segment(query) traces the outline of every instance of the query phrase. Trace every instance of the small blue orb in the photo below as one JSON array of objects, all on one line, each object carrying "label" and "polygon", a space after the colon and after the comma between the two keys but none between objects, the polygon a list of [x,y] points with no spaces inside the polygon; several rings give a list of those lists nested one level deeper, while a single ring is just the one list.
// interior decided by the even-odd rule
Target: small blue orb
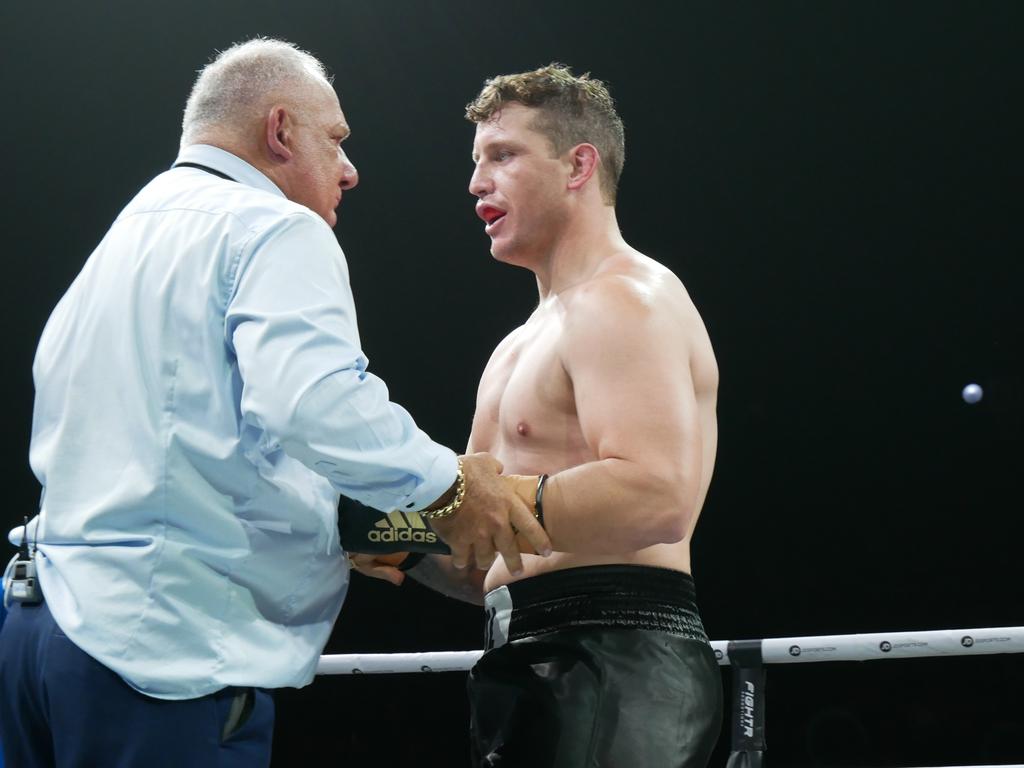
[{"label": "small blue orb", "polygon": [[980,401],[983,396],[983,390],[977,383],[969,383],[962,389],[962,397],[965,402],[969,404],[974,404]]}]

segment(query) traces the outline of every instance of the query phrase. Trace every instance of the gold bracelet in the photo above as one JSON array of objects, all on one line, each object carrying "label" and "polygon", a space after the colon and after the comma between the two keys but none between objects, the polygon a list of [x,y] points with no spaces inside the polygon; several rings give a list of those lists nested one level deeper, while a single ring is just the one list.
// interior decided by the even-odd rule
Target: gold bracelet
[{"label": "gold bracelet", "polygon": [[466,487],[465,477],[462,460],[457,458],[457,466],[456,493],[454,499],[445,506],[435,510],[427,511],[422,511],[419,513],[421,518],[432,520],[443,519],[448,517],[455,513],[461,506],[465,497]]}]

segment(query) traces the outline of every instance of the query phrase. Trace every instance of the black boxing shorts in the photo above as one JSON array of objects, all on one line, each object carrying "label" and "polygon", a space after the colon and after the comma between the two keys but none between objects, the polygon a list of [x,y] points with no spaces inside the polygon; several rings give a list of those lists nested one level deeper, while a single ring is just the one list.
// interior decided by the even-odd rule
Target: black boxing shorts
[{"label": "black boxing shorts", "polygon": [[680,571],[645,566],[610,565],[565,569],[518,581],[489,592],[484,600],[487,613],[485,653],[471,671],[468,682],[471,716],[471,747],[474,766],[512,768],[704,768],[720,734],[722,714],[722,679],[697,610],[692,577]]}]

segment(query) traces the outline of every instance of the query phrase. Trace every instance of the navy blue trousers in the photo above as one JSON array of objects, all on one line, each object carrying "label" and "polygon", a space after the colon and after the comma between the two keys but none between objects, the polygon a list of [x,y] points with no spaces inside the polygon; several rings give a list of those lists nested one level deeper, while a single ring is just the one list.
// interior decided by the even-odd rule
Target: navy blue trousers
[{"label": "navy blue trousers", "polygon": [[270,765],[274,707],[270,693],[259,688],[228,688],[202,698],[174,701],[151,698],[134,690],[116,674],[79,649],[61,632],[45,604],[29,605],[13,604],[0,632],[0,737],[6,764],[25,768],[257,768]]}]

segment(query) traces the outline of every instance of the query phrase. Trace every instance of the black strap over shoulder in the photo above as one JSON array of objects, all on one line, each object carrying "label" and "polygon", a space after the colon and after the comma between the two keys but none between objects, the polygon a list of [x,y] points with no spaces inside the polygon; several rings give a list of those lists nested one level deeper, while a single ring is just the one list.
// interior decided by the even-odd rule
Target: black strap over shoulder
[{"label": "black strap over shoulder", "polygon": [[174,168],[183,167],[188,167],[198,169],[208,173],[233,182],[236,180],[222,172],[207,166],[197,163],[185,161],[176,162],[172,167]]}]

